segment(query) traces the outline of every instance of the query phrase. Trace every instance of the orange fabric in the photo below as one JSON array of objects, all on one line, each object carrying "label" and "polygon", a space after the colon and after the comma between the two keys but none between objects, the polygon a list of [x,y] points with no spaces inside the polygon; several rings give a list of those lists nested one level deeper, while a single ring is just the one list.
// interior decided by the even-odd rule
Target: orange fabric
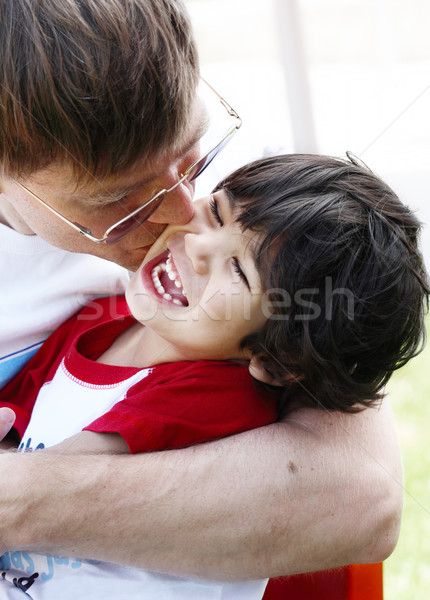
[{"label": "orange fabric", "polygon": [[272,579],[269,582],[262,600],[383,600],[382,563],[367,565],[353,565],[333,570]]},{"label": "orange fabric", "polygon": [[381,562],[376,564],[364,565],[354,565],[349,567],[349,593],[348,600],[383,600],[383,566]]}]

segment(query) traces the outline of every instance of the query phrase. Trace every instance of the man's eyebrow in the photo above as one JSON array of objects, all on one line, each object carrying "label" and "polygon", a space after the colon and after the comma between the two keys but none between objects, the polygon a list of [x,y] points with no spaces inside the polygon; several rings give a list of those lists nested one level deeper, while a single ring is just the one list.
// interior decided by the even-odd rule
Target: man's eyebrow
[{"label": "man's eyebrow", "polygon": [[194,132],[188,144],[188,149],[201,140],[205,133],[208,132],[210,119],[206,112],[204,113],[203,118],[200,120],[199,125]]},{"label": "man's eyebrow", "polygon": [[[102,183],[100,183],[101,189],[93,192],[88,192],[84,194],[65,194],[63,199],[68,199],[71,197],[76,200],[83,200],[102,204],[117,201],[147,186],[153,181],[159,177],[164,173],[164,168],[152,173],[132,185],[127,186],[104,188]],[[205,118],[200,121],[199,125],[194,131],[192,135],[187,140],[173,155],[172,160],[173,161],[188,153],[199,141],[203,136],[207,130],[209,125],[209,119]]]},{"label": "man's eyebrow", "polygon": [[100,182],[101,189],[94,192],[63,194],[60,198],[64,200],[68,200],[83,201],[96,204],[106,204],[118,201],[122,198],[133,193],[139,189],[148,185],[150,180],[147,181],[143,180],[134,184],[133,186],[113,188],[105,188]]},{"label": "man's eyebrow", "polygon": [[177,159],[186,154],[202,139],[204,135],[207,131],[209,127],[209,117],[204,113],[203,117],[200,121],[198,127],[196,127],[192,134],[178,149],[173,156]]}]

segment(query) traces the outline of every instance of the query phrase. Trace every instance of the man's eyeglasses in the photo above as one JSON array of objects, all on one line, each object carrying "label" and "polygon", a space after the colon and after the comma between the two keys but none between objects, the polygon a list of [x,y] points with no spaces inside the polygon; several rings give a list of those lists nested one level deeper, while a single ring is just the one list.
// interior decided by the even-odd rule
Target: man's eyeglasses
[{"label": "man's eyeglasses", "polygon": [[152,198],[107,229],[102,237],[96,237],[89,228],[83,226],[76,222],[72,222],[50,206],[20,182],[16,181],[17,185],[64,222],[93,242],[97,243],[114,244],[145,222],[160,206],[168,194],[185,182],[191,183],[203,172],[233,137],[242,124],[240,117],[224,98],[219,95],[206,81],[202,79],[203,83],[215,96],[232,121],[220,140],[185,170],[178,180],[172,187],[158,191]]}]

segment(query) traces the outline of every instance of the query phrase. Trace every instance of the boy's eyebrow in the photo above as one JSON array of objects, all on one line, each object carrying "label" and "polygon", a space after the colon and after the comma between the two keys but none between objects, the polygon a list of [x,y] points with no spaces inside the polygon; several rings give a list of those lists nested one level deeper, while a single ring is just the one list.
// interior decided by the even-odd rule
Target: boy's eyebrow
[{"label": "boy's eyebrow", "polygon": [[223,193],[227,196],[229,203],[230,209],[232,212],[234,211],[236,207],[235,202],[235,197],[229,189],[225,187],[222,187],[218,190],[225,192]]}]

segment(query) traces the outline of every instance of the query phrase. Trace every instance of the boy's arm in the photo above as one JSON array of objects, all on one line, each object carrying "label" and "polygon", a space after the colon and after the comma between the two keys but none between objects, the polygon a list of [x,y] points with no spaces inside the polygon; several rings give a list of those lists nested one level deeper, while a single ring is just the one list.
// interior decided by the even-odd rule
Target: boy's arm
[{"label": "boy's arm", "polygon": [[66,439],[60,443],[42,450],[43,453],[47,452],[58,455],[69,455],[116,454],[129,454],[129,448],[123,438],[118,433],[98,433],[87,431],[83,431]]},{"label": "boy's arm", "polygon": [[[44,452],[49,452],[57,454],[128,454],[129,450],[127,444],[120,435],[113,433],[111,434],[107,433],[101,434],[85,431],[83,431],[50,448],[45,449]],[[19,442],[17,439],[15,430],[11,430],[15,420],[14,412],[10,408],[0,407],[0,450],[7,451],[16,449]]]},{"label": "boy's arm", "polygon": [[0,456],[1,480],[8,482],[0,501],[0,530],[1,550],[35,549],[57,554],[75,555],[126,563],[168,572],[231,580],[326,569],[337,565],[382,560],[392,551],[397,539],[402,502],[401,465],[391,412],[386,402],[380,410],[368,409],[354,416],[307,409],[296,410],[286,421],[218,441],[181,450],[126,456],[67,456],[38,452],[21,455],[7,453]]}]

